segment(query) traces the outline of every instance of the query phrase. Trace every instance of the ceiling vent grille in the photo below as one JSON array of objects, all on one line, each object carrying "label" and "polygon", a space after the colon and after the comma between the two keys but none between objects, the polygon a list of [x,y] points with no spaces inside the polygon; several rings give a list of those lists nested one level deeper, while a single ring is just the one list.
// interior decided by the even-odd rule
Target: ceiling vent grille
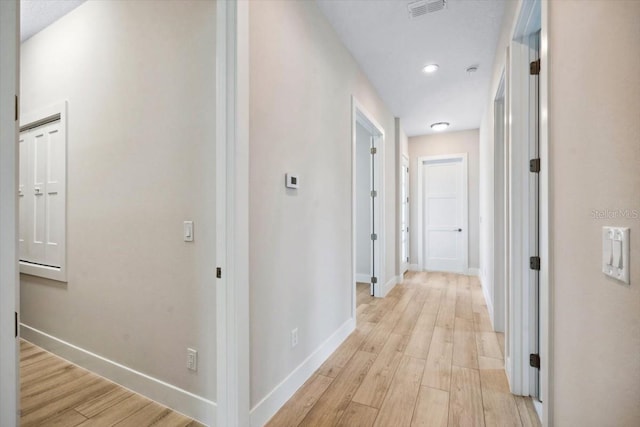
[{"label": "ceiling vent grille", "polygon": [[428,13],[436,12],[442,10],[446,7],[446,0],[421,0],[408,4],[409,18],[414,19],[427,14]]}]

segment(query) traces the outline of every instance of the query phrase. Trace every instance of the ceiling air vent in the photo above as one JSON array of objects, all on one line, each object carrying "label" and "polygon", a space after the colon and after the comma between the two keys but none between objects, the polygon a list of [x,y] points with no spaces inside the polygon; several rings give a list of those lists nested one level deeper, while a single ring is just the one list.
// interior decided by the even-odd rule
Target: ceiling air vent
[{"label": "ceiling air vent", "polygon": [[426,14],[439,11],[446,7],[446,0],[421,0],[408,4],[409,15],[411,19],[417,18]]}]

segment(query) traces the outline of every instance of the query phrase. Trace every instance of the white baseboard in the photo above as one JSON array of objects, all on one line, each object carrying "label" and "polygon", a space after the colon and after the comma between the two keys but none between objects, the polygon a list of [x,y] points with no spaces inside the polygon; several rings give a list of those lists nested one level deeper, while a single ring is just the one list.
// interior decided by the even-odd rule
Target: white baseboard
[{"label": "white baseboard", "polygon": [[467,275],[471,276],[480,277],[480,269],[478,268],[468,268]]},{"label": "white baseboard", "polygon": [[341,326],[323,343],[295,369],[250,411],[251,426],[258,427],[264,426],[276,413],[311,376],[322,364],[342,343],[355,329],[355,319],[351,318]]},{"label": "white baseboard", "polygon": [[493,330],[495,330],[494,313],[494,309],[492,300],[488,294],[488,290],[486,286],[486,283],[484,278],[480,277],[480,281],[484,299],[487,307],[490,319],[491,325]]},{"label": "white baseboard", "polygon": [[402,281],[402,278],[399,276],[394,276],[387,282],[386,282],[380,291],[380,295],[376,295],[376,297],[385,297],[396,285],[398,283]]},{"label": "white baseboard", "polygon": [[371,275],[369,274],[360,274],[356,273],[355,278],[356,282],[363,283],[370,283],[371,281]]},{"label": "white baseboard", "polygon": [[133,391],[149,398],[187,416],[210,426],[214,426],[216,417],[216,403],[187,391],[145,374],[137,371],[64,341],[27,325],[20,324],[20,335],[26,340],[81,367],[91,371],[107,379]]},{"label": "white baseboard", "polygon": [[410,264],[409,267],[409,271],[420,271],[418,267],[418,264]]}]

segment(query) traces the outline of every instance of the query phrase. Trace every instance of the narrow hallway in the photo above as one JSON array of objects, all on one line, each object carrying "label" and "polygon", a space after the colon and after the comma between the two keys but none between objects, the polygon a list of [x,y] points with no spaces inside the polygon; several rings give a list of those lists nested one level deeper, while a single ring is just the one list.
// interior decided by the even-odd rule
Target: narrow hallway
[{"label": "narrow hallway", "polygon": [[368,295],[368,285],[358,285],[357,300],[357,329],[297,392],[269,422],[269,427],[292,426],[492,426],[498,425],[535,426],[539,424],[530,398],[514,396],[509,392],[504,366],[504,334],[493,332],[479,281],[474,277],[442,273],[411,273],[383,299],[374,299]]}]

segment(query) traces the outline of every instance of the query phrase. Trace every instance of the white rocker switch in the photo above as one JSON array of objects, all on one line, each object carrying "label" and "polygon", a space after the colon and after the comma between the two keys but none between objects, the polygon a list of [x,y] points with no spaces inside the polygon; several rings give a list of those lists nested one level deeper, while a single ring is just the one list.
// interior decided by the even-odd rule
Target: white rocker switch
[{"label": "white rocker switch", "polygon": [[630,255],[629,245],[630,233],[630,229],[621,227],[603,227],[602,238],[603,251],[602,264],[602,270],[604,274],[627,284],[630,283],[629,271],[630,261],[629,259]]},{"label": "white rocker switch", "polygon": [[184,241],[187,242],[193,242],[194,238],[194,232],[193,221],[184,221],[183,229],[183,233]]}]

